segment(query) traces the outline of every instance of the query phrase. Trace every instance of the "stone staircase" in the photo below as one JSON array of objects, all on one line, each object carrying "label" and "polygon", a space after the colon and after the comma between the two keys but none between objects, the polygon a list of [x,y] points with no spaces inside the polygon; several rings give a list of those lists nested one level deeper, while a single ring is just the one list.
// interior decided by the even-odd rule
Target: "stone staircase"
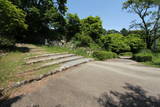
[{"label": "stone staircase", "polygon": [[43,54],[31,57],[25,58],[25,63],[28,67],[34,64],[39,64],[40,62],[40,65],[36,67],[31,69],[32,70],[22,72],[16,75],[23,76],[29,75],[30,77],[30,73],[34,73],[39,71],[37,70],[42,70],[44,68],[51,67],[56,65],[60,65],[58,67],[53,69],[53,70],[48,71],[43,74],[41,74],[38,76],[36,76],[32,78],[18,82],[13,85],[6,90],[8,90],[14,88],[16,88],[29,83],[36,81],[38,81],[44,78],[57,73],[60,72],[61,72],[72,67],[77,66],[81,64],[83,64],[94,60],[91,58],[85,58],[82,56],[78,56],[74,54],[62,53],[56,53],[50,54],[47,53]]},{"label": "stone staircase", "polygon": [[73,54],[56,54],[54,55],[55,54],[48,56],[44,57],[46,56],[35,58],[28,58],[31,60],[26,61],[26,64],[31,64],[41,62],[52,60],[56,60],[69,57],[76,56]]},{"label": "stone staircase", "polygon": [[20,74],[32,72],[36,72],[38,70],[49,67],[56,65],[59,65],[59,68],[56,69],[58,69],[65,68],[63,69],[67,68],[67,69],[72,67],[78,65],[92,61],[94,59],[89,58],[85,58],[82,56],[78,56],[74,54],[62,53],[54,53],[52,54],[44,54],[36,56],[25,58],[26,62],[24,63],[29,66],[34,64],[41,63],[38,67],[33,68],[27,71],[21,72]]}]

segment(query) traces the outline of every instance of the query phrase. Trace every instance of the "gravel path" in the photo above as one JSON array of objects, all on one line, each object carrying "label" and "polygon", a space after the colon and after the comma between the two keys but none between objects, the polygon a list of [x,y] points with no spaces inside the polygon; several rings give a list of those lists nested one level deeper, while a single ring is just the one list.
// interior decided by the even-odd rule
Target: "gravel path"
[{"label": "gravel path", "polygon": [[[35,91],[28,94],[22,97],[15,97],[9,101],[9,106],[14,107],[119,107],[123,105],[123,107],[130,107],[134,105],[134,107],[160,107],[160,101],[157,97],[160,93],[160,69],[158,68],[146,67],[135,62],[130,60],[124,59],[115,59],[113,60],[109,60],[105,62],[96,61],[85,64],[79,66],[66,71],[61,74],[63,75],[50,77],[47,83],[46,83]],[[115,102],[120,100],[122,102]],[[148,97],[153,96],[155,97]]]}]

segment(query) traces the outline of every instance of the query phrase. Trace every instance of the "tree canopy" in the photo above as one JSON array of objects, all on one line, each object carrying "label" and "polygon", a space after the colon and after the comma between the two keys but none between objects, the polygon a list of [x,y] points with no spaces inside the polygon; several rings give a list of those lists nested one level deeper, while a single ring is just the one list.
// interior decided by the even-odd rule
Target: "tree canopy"
[{"label": "tree canopy", "polygon": [[90,36],[91,36],[94,41],[96,41],[99,37],[100,39],[100,37],[103,33],[102,21],[101,21],[100,17],[96,16],[97,17],[90,16],[89,17],[82,19],[81,24],[81,31]]},{"label": "tree canopy", "polygon": [[147,48],[151,49],[152,46],[154,41],[160,37],[159,32],[158,34],[160,27],[160,23],[159,25],[160,17],[160,5],[156,4],[154,0],[128,0],[123,3],[123,8],[128,10],[128,12],[131,12],[137,14],[141,20],[141,22],[134,22],[134,24],[130,27],[137,27],[145,31],[145,35],[146,37],[145,36],[147,47]]},{"label": "tree canopy", "polygon": [[2,36],[4,32],[5,33],[14,33],[12,32],[16,29],[14,28],[20,27],[26,29],[27,27],[27,25],[25,23],[25,13],[20,9],[19,9],[14,5],[10,2],[6,0],[0,0],[0,24],[1,28],[0,26],[0,32]]},{"label": "tree canopy", "polygon": [[67,2],[67,0],[10,0],[12,3],[24,11],[26,14],[25,20],[27,25],[28,25],[28,31],[26,32],[22,32],[24,36],[24,38],[20,38],[20,40],[25,40],[22,42],[31,42],[35,43],[36,42],[43,43],[45,38],[51,38],[49,37],[50,31],[51,33],[53,29],[59,31],[61,31],[63,36],[65,21],[64,16],[67,10],[66,4]]}]

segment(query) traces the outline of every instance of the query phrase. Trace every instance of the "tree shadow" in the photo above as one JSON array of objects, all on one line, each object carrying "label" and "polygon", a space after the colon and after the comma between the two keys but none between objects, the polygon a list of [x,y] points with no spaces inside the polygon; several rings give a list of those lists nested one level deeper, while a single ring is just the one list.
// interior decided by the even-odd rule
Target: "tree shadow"
[{"label": "tree shadow", "polygon": [[147,91],[146,91],[139,86],[135,86],[128,83],[126,83],[126,86],[122,87],[128,91],[124,93],[122,93],[115,91],[110,91],[109,93],[105,93],[97,100],[99,104],[103,107],[160,107],[160,95],[159,97],[151,96],[147,96]]},{"label": "tree shadow", "polygon": [[13,98],[8,99],[1,101],[0,102],[0,107],[11,107],[13,103],[17,102],[19,100],[24,96],[22,95],[18,96],[17,96]]},{"label": "tree shadow", "polygon": [[[29,52],[30,50],[29,48],[26,47],[16,47],[16,46],[13,46],[13,47],[2,47],[0,48],[0,51],[2,51],[2,53],[5,53],[5,52],[22,52],[23,53]],[[0,53],[1,53],[1,52]]]}]

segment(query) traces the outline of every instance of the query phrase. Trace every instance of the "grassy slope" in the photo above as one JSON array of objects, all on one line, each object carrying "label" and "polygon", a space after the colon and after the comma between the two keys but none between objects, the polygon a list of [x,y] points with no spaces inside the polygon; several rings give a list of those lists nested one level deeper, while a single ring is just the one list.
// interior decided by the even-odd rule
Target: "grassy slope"
[{"label": "grassy slope", "polygon": [[[13,51],[15,52],[10,52],[5,56],[1,56],[0,59],[0,87],[3,87],[12,84],[14,82],[15,82],[27,79],[37,75],[43,74],[58,67],[58,65],[52,66],[38,70],[37,71],[32,73],[28,75],[19,75],[18,73],[30,70],[41,65],[42,63],[33,64],[29,65],[25,65],[25,58],[26,58],[37,55],[38,54],[27,52]],[[57,53],[66,52],[75,54],[87,57],[92,57],[92,55],[88,53],[87,49],[83,48],[71,49],[64,47],[57,47],[39,46],[31,45],[31,47],[38,47],[38,49],[41,49],[45,51],[43,52],[52,53]],[[29,44],[28,46],[30,46]]]},{"label": "grassy slope", "polygon": [[27,52],[14,51],[15,52],[10,52],[5,56],[1,56],[0,59],[0,87],[4,87],[18,81],[24,80],[32,77],[35,76],[46,73],[47,72],[56,68],[58,65],[53,66],[41,69],[42,70],[37,70],[36,72],[30,73],[30,74],[26,76],[27,75],[19,75],[18,73],[30,70],[41,65],[43,63],[39,63],[30,65],[26,65],[24,64],[25,62],[25,58],[37,55],[38,54]]},{"label": "grassy slope", "polygon": [[22,71],[26,70],[27,67],[25,66],[23,66],[24,62],[23,58],[24,59],[26,55],[20,52],[10,52],[12,53],[8,53],[8,55],[0,57],[0,83],[1,83],[0,85],[3,85],[7,83],[8,82],[12,81],[16,81],[19,79],[13,76],[15,75],[15,74]]}]

